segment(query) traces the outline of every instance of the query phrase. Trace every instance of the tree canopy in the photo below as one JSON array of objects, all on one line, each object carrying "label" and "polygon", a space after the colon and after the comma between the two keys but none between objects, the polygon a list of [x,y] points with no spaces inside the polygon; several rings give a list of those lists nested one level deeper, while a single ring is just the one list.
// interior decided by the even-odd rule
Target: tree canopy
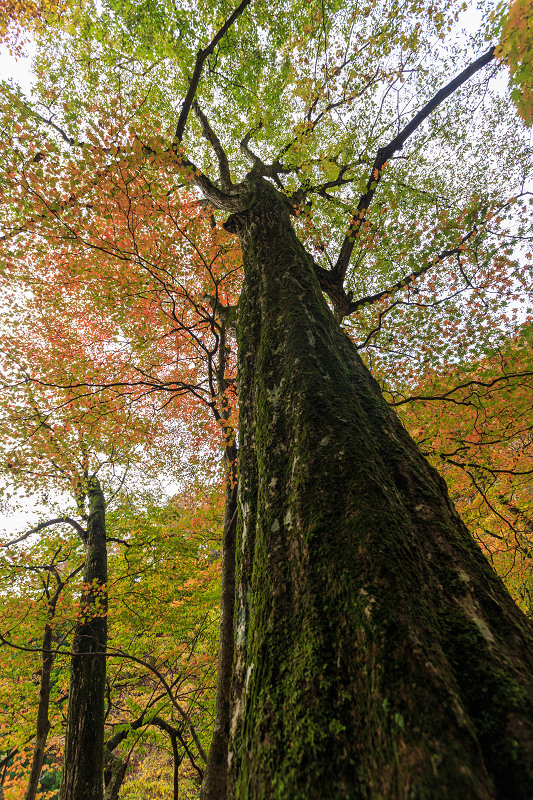
[{"label": "tree canopy", "polygon": [[[427,457],[443,471],[455,502],[526,612],[531,610],[532,273],[531,106],[531,3],[518,0],[508,9],[486,0],[474,25],[467,4],[453,0],[257,3],[136,1],[10,6],[11,20],[0,32],[20,49],[23,28],[33,37],[35,82],[29,97],[10,81],[2,81],[0,107],[0,277],[8,323],[1,329],[3,418],[10,423],[3,470],[32,492],[59,474],[73,485],[81,473],[149,459],[152,473],[203,474],[204,486],[223,475],[227,484],[222,595],[237,597],[232,710],[236,721],[247,703],[263,702],[258,682],[271,654],[249,655],[246,636],[254,613],[269,619],[264,639],[283,627],[275,596],[262,606],[256,589],[265,550],[276,564],[279,519],[289,541],[301,503],[298,475],[325,392],[332,417],[342,428],[342,381],[327,392],[319,379],[308,384],[307,359],[319,347],[347,365],[358,363],[342,343],[349,340]],[[338,462],[344,485],[330,485],[330,503],[358,471],[343,472],[345,452],[338,442],[324,461],[324,474]],[[293,320],[273,284],[289,264],[296,292]],[[308,585],[299,570],[307,555],[294,543],[285,555],[295,592]],[[292,359],[295,385],[306,387],[307,399],[279,378],[280,348]],[[264,540],[245,537],[270,519],[269,503],[287,506]],[[289,455],[276,449],[275,428],[300,438]],[[416,491],[399,466],[388,466],[401,495]],[[231,543],[238,516],[237,591],[233,592]],[[310,289],[299,260],[304,251],[320,293]],[[325,323],[318,296],[323,296],[343,338]],[[80,444],[96,461],[72,470]],[[239,754],[231,792],[244,792]],[[342,740],[345,723],[334,721],[328,735]],[[377,430],[390,431],[383,411],[375,414]],[[61,462],[55,442],[57,425],[63,438]],[[230,730],[243,753],[238,721]],[[316,445],[328,447],[334,434],[324,433]],[[423,485],[432,473],[412,467]],[[273,783],[280,797],[285,785],[278,774]]]},{"label": "tree canopy", "polygon": [[[502,69],[484,43],[497,44],[513,64],[512,43],[527,63],[527,27],[513,24],[519,4],[502,23],[502,11],[487,6],[480,30],[460,33],[468,10],[460,4],[350,7],[257,8],[246,2],[234,9],[142,3],[110,5],[69,4],[37,32],[36,86],[31,99],[4,83],[4,272],[10,297],[20,304],[21,286],[34,295],[21,313],[34,316],[25,357],[41,365],[39,378],[68,387],[83,384],[101,403],[100,391],[107,386],[105,400],[159,393],[181,403],[181,418],[199,413],[197,402],[214,408],[220,362],[234,388],[235,353],[230,331],[220,360],[220,310],[236,304],[240,284],[238,252],[220,225],[224,218],[194,192],[195,183],[216,206],[218,191],[237,183],[251,166],[275,182],[288,198],[298,233],[313,254],[321,286],[378,380],[394,402],[424,393],[415,388],[448,373],[451,362],[466,374],[487,357],[493,361],[530,316],[530,213],[528,141],[497,78]],[[39,357],[37,327],[55,349],[53,357]],[[450,71],[461,77],[447,86]],[[212,425],[209,410],[201,425]]]}]

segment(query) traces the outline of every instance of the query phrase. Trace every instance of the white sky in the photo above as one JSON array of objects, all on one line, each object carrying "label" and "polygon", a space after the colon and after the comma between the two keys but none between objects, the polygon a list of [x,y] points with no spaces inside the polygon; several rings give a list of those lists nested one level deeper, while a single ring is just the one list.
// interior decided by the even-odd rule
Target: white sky
[{"label": "white sky", "polygon": [[26,94],[30,94],[32,84],[31,77],[31,56],[17,59],[10,55],[6,47],[0,45],[0,79],[6,80],[11,79],[22,87]]},{"label": "white sky", "polygon": [[[16,59],[10,55],[5,47],[0,46],[0,80],[13,79],[15,83],[19,84],[26,94],[30,94],[32,85],[31,74],[31,57]],[[18,510],[3,514],[0,520],[0,537],[4,536],[14,538],[17,533],[30,529],[42,516],[42,510],[33,505],[26,511]]]}]

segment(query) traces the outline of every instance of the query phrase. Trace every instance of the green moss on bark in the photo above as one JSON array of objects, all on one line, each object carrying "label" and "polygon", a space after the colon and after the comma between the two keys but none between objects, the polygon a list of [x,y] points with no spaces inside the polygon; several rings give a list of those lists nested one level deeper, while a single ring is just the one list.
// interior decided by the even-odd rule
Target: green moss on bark
[{"label": "green moss on bark", "polygon": [[295,237],[283,198],[269,185],[258,178],[252,208],[238,220],[244,256],[245,284],[239,305],[240,472],[239,485],[240,516],[237,555],[236,657],[234,668],[230,763],[232,796],[240,800],[349,798],[355,800],[506,798],[520,800],[533,795],[532,658],[527,625],[472,540],[451,505],[442,479],[426,462],[379,393],[379,389],[330,312],[320,292],[311,261]]}]

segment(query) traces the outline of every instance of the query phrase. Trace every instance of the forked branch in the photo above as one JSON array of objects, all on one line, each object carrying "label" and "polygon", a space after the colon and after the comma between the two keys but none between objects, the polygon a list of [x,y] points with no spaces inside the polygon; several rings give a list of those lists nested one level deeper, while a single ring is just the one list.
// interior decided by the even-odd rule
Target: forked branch
[{"label": "forked branch", "polygon": [[351,314],[363,306],[373,305],[381,299],[391,295],[412,283],[423,275],[446,259],[459,254],[463,251],[466,242],[478,233],[477,227],[473,229],[463,236],[457,247],[443,251],[433,258],[429,260],[418,269],[412,272],[387,288],[372,295],[366,296],[350,302],[347,309],[346,314]]},{"label": "forked branch", "polygon": [[265,168],[266,166],[257,155],[253,152],[249,146],[250,141],[254,133],[262,129],[263,123],[259,121],[259,124],[251,131],[245,135],[240,144],[241,151],[249,161],[253,167]]}]

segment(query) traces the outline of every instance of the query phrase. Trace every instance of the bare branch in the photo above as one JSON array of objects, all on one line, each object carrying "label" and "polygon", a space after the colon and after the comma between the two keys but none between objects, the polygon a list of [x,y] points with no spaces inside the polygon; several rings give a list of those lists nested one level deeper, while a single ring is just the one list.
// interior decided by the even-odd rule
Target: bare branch
[{"label": "bare branch", "polygon": [[10,547],[25,540],[33,534],[37,533],[46,528],[57,524],[66,523],[72,526],[80,536],[83,542],[85,543],[87,535],[85,530],[78,522],[67,516],[57,518],[41,523],[34,528],[28,531],[19,537],[7,543],[0,545],[2,547]]}]

